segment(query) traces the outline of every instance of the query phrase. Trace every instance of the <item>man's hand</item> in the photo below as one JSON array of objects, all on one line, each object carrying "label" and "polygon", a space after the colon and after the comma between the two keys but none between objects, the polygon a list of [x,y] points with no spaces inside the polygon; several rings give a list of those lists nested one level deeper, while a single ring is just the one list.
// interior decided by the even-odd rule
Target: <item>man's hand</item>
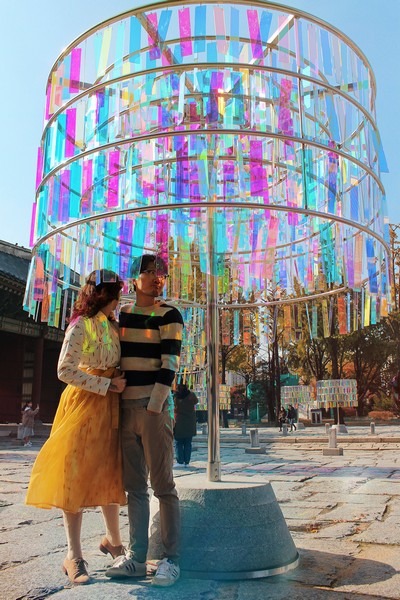
[{"label": "man's hand", "polygon": [[160,414],[161,413],[151,410],[147,409],[147,413],[151,415],[156,416]]},{"label": "man's hand", "polygon": [[125,379],[125,375],[126,374],[122,373],[119,375],[111,379],[111,383],[109,387],[109,391],[120,393],[123,392],[126,386],[127,380]]}]

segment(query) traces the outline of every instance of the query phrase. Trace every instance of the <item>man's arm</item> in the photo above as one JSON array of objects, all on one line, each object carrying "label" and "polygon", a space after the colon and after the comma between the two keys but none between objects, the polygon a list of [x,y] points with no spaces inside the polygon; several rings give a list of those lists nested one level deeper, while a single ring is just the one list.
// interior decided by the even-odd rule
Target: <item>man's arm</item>
[{"label": "man's arm", "polygon": [[161,367],[158,373],[156,382],[153,389],[147,409],[150,412],[159,413],[162,411],[163,405],[169,394],[175,375],[179,368],[180,353],[181,349],[183,325],[183,320],[179,311],[172,306],[171,309],[165,313],[162,323],[159,328],[161,340]]}]

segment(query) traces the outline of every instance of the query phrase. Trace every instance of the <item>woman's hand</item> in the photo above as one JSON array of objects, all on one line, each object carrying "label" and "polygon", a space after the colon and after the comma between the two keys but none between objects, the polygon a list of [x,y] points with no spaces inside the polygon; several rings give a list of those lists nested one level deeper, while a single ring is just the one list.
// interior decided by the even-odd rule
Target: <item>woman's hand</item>
[{"label": "woman's hand", "polygon": [[122,373],[121,374],[111,379],[111,383],[109,387],[109,391],[120,393],[123,392],[126,386],[127,380],[125,379],[125,375],[126,374]]}]

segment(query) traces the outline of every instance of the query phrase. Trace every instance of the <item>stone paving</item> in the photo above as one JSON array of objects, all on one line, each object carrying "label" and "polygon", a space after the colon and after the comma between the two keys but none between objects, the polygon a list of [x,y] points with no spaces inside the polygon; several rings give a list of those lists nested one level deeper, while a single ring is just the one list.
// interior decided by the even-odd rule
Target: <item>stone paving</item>
[{"label": "stone paving", "polygon": [[[259,428],[260,445],[266,449],[262,454],[249,454],[249,436],[241,434],[239,429],[221,429],[222,479],[229,474],[264,477],[272,486],[300,556],[299,566],[286,574],[262,579],[235,581],[190,580],[182,578],[173,588],[161,589],[152,587],[150,578],[141,580],[111,581],[103,574],[110,561],[97,550],[103,526],[99,510],[85,511],[83,526],[83,544],[93,582],[86,586],[70,586],[60,568],[66,549],[61,513],[57,510],[46,511],[23,505],[32,463],[45,437],[35,437],[31,448],[23,448],[17,440],[7,435],[7,426],[0,426],[0,600],[115,600],[231,600],[330,599],[347,600],[400,598],[400,426],[376,426],[376,435],[371,435],[368,427],[348,427],[348,434],[338,434],[338,443],[344,450],[343,456],[323,456],[322,449],[329,443],[324,427],[310,427],[284,437],[275,429]],[[195,471],[205,474],[207,462],[207,438],[199,434],[194,443],[193,462],[190,469],[175,470],[177,479]],[[128,536],[126,508],[121,508],[121,523],[124,541]]]}]

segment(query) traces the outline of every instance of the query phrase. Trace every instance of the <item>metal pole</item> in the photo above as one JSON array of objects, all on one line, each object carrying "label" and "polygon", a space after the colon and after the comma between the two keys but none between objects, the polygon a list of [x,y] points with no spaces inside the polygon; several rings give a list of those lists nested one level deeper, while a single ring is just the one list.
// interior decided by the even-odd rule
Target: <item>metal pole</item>
[{"label": "metal pole", "polygon": [[208,414],[208,458],[207,475],[209,481],[221,481],[221,476],[219,426],[219,331],[218,298],[218,278],[217,274],[215,248],[213,232],[213,209],[209,209],[208,218],[209,273],[207,275],[207,307],[206,328],[208,373],[207,384]]}]

